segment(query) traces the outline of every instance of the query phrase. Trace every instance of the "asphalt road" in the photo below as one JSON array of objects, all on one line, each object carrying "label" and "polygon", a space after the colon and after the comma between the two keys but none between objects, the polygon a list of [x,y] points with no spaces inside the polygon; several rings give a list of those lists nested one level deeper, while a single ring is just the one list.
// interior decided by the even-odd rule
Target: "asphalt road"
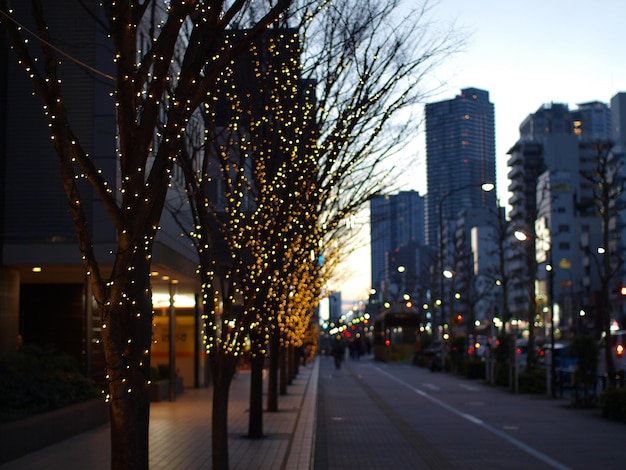
[{"label": "asphalt road", "polygon": [[381,363],[367,359],[345,361],[341,369],[336,370],[331,358],[321,357],[318,396],[318,414],[315,453],[315,470],[377,469],[576,469],[626,468],[626,424],[610,422],[600,418],[599,410],[576,410],[568,408],[569,400],[525,395],[515,395],[501,388],[485,385],[480,381],[470,381],[449,374],[435,373],[407,364]]}]

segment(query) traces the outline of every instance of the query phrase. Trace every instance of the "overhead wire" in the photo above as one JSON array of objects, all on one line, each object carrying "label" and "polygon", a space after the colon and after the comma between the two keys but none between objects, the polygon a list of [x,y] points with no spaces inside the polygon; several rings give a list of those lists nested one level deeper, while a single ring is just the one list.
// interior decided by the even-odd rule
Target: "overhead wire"
[{"label": "overhead wire", "polygon": [[85,63],[69,54],[42,38],[37,34],[22,24],[4,11],[0,9],[0,15],[6,18],[41,42],[81,67],[86,69],[111,81],[115,81],[114,77],[99,70]]}]

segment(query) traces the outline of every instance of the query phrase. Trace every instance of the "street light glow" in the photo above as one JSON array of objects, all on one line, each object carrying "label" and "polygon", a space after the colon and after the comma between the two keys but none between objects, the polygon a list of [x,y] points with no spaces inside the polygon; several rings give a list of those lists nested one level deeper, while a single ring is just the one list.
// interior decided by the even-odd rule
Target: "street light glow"
[{"label": "street light glow", "polygon": [[518,230],[517,229],[514,233],[515,238],[520,241],[524,241],[528,240],[528,236],[523,232]]}]

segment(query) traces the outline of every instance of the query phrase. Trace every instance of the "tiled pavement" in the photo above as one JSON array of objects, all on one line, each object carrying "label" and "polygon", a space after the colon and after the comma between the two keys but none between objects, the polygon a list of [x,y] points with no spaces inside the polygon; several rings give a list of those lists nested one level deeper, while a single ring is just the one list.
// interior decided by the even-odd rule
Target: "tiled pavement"
[{"label": "tiled pavement", "polygon": [[[229,410],[229,445],[230,465],[231,469],[278,470],[301,470],[313,468],[319,358],[305,367],[301,367],[298,375],[288,387],[288,394],[279,397],[279,412],[263,413],[265,438],[258,440],[247,439],[249,394],[249,372],[239,372],[232,383]],[[166,402],[153,403],[151,407],[150,428],[150,466],[152,470],[169,469],[211,469],[211,404],[212,388],[202,389],[188,389],[172,403]],[[0,470],[40,470],[75,469],[106,470],[110,468],[110,456],[109,429],[107,424],[0,466]]]}]

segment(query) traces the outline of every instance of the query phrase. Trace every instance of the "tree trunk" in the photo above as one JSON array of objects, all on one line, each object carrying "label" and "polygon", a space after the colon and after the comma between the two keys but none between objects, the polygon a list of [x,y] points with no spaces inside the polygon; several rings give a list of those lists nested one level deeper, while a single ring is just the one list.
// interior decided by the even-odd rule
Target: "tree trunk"
[{"label": "tree trunk", "polygon": [[287,395],[287,376],[288,372],[287,363],[287,349],[284,347],[280,347],[279,352],[280,350],[279,357],[280,376],[279,391],[280,395]]},{"label": "tree trunk", "polygon": [[109,405],[111,437],[111,469],[148,469],[149,459],[148,443],[150,403],[148,390],[150,374],[150,353],[152,333],[152,308],[149,278],[149,263],[139,255],[135,260],[133,273],[117,286],[109,291],[108,301],[101,307],[103,349],[105,354],[107,379],[109,383]]},{"label": "tree trunk", "polygon": [[274,412],[278,411],[278,378],[279,366],[280,344],[280,339],[277,332],[274,332],[270,338],[270,346],[268,376],[267,411]]},{"label": "tree trunk", "polygon": [[294,379],[298,376],[299,372],[300,364],[301,359],[303,355],[302,352],[302,346],[295,348],[294,346],[294,350],[293,375]]},{"label": "tree trunk", "polygon": [[[606,372],[608,376],[608,383],[610,387],[615,387],[616,383],[616,374],[611,347],[611,327],[611,313],[610,290],[610,284],[612,276],[611,271],[611,256],[607,252],[602,259],[601,287],[602,291],[602,306],[603,324],[605,336],[605,360]],[[605,181],[602,187],[602,203],[603,207],[602,216],[603,242],[602,246],[608,248],[610,245],[610,227],[611,217],[609,207],[611,198],[608,192],[610,185]]]},{"label": "tree trunk", "polygon": [[137,391],[133,393],[127,393],[120,391],[122,398],[111,401],[110,406],[111,468],[115,470],[129,469],[149,469],[149,449],[148,445],[149,427],[149,417],[150,401],[147,387],[141,388],[145,378],[140,378],[141,383],[135,384],[134,387]]},{"label": "tree trunk", "polygon": [[263,438],[263,374],[264,356],[260,354],[255,354],[251,360],[251,375],[250,398],[249,426],[248,437],[255,439]]},{"label": "tree trunk", "polygon": [[213,352],[214,356],[211,360],[213,380],[212,426],[212,466],[213,470],[229,470],[228,429],[228,415],[229,393],[237,362],[237,358],[225,353],[222,350]]},{"label": "tree trunk", "polygon": [[291,343],[288,350],[288,364],[289,376],[288,385],[292,385],[293,381],[296,376],[296,365],[295,363],[296,359],[295,348]]},{"label": "tree trunk", "polygon": [[[604,308],[602,312],[603,317],[603,325],[605,334],[604,349],[604,357],[607,380],[607,384],[611,387],[615,387],[617,383],[616,380],[616,370],[613,358],[613,351],[611,345],[611,338],[610,336],[611,332],[610,325],[611,323],[610,314],[607,308]],[[603,302],[606,307],[609,301],[608,286],[603,286]]]}]

